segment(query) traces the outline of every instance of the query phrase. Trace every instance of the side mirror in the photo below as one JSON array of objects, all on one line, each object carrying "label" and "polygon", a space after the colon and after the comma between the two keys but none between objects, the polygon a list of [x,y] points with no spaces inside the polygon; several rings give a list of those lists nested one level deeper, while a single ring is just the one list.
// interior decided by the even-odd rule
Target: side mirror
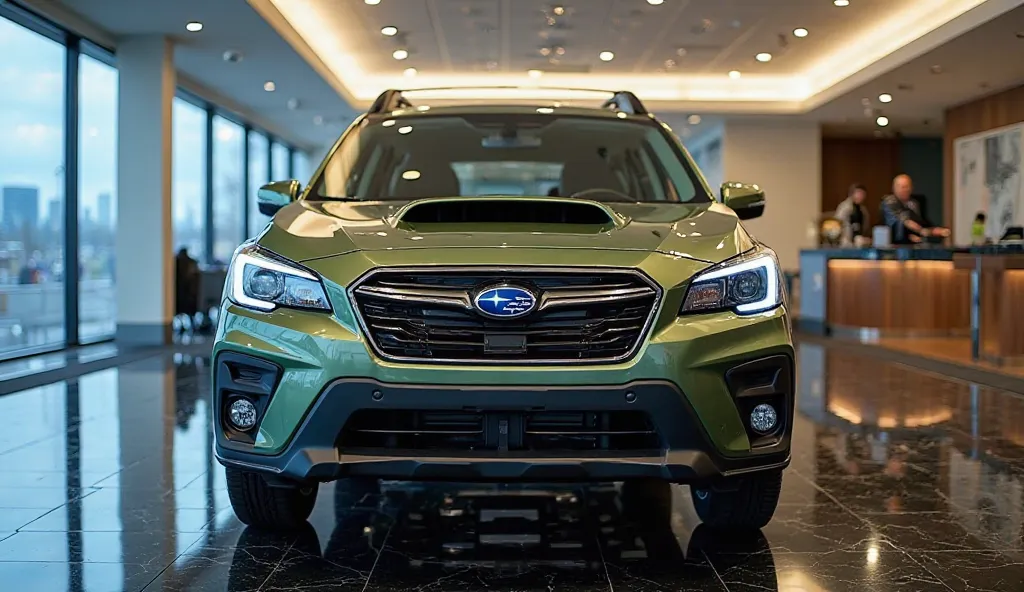
[{"label": "side mirror", "polygon": [[279,210],[293,202],[298,197],[300,190],[300,183],[296,180],[272,182],[262,186],[258,191],[257,196],[258,208],[261,213],[267,216],[274,216]]},{"label": "side mirror", "polygon": [[742,221],[759,217],[763,214],[765,207],[765,193],[757,184],[747,184],[732,182],[726,182],[721,185],[721,201],[736,212],[737,215]]}]

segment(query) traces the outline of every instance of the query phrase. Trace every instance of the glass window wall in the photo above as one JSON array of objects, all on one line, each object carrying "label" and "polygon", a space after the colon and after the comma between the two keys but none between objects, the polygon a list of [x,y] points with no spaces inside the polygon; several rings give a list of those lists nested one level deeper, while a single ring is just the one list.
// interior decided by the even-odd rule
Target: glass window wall
[{"label": "glass window wall", "polygon": [[79,204],[78,208],[79,230],[79,339],[83,342],[90,342],[113,336],[116,330],[115,255],[115,237],[117,221],[117,97],[118,74],[115,68],[90,56],[82,55],[79,60]]},{"label": "glass window wall", "polygon": [[243,241],[244,187],[245,180],[244,165],[245,132],[243,127],[220,116],[215,116],[213,123],[213,212],[214,246],[213,259],[214,263],[227,264],[234,250]]},{"label": "glass window wall", "polygon": [[175,98],[173,105],[173,123],[172,140],[173,146],[172,187],[173,241],[175,250],[186,249],[190,257],[199,261],[205,261],[206,165],[206,111],[180,98]]},{"label": "glass window wall", "polygon": [[270,218],[260,213],[257,204],[257,192],[260,187],[270,181],[269,158],[269,142],[267,137],[259,132],[251,131],[249,135],[249,185],[248,189],[249,211],[249,236],[254,236],[264,229],[269,222]]},{"label": "glass window wall", "polygon": [[290,156],[288,147],[275,141],[272,145],[272,181],[284,181],[292,178],[290,174]]},{"label": "glass window wall", "polygon": [[[0,12],[0,135],[0,360],[110,338],[116,333],[116,234],[118,225],[117,164],[118,72],[100,49],[86,41],[68,47],[58,26],[33,20],[29,14]],[[265,133],[249,130],[227,116],[211,115],[212,109],[198,99],[178,98],[173,103],[172,238],[174,249],[186,248],[192,257],[202,262],[226,262],[239,242],[261,231],[270,219],[258,213],[255,193],[265,182],[296,177],[306,183],[312,172],[308,156],[282,141],[271,141]],[[77,133],[66,133],[66,100],[76,95]],[[77,251],[77,285],[66,285],[68,259]],[[78,76],[70,80],[65,69],[69,59],[77,57]],[[67,306],[77,306],[78,327],[68,327]],[[69,207],[78,227],[67,228],[65,221]],[[69,155],[77,159],[77,166],[65,167]],[[66,187],[77,189],[65,197]],[[74,179],[64,177],[78,169]],[[246,169],[245,147],[250,152]]]},{"label": "glass window wall", "polygon": [[6,19],[0,18],[0,119],[0,358],[62,345],[65,341],[64,288],[64,170],[65,47]]}]

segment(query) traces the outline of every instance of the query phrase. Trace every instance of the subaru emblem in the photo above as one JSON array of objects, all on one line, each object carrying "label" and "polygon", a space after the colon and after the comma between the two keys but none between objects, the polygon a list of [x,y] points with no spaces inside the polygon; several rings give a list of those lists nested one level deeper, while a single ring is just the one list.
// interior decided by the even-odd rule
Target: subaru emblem
[{"label": "subaru emblem", "polygon": [[474,297],[474,304],[477,310],[487,316],[497,318],[514,318],[523,316],[531,312],[535,309],[537,302],[536,296],[529,290],[514,286],[503,285],[485,288]]}]

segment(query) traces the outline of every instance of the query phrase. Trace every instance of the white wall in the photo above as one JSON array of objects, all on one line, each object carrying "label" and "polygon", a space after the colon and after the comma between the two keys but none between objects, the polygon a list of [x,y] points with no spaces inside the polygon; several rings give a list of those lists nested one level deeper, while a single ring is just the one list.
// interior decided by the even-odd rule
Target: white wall
[{"label": "white wall", "polygon": [[723,159],[724,179],[735,182],[756,183],[764,189],[767,201],[765,213],[761,218],[745,222],[744,226],[761,241],[777,251],[783,269],[796,271],[799,267],[799,249],[813,246],[813,241],[808,236],[808,224],[813,223],[819,214],[821,198],[821,144],[820,125],[812,122],[782,121],[727,121],[725,125]]}]

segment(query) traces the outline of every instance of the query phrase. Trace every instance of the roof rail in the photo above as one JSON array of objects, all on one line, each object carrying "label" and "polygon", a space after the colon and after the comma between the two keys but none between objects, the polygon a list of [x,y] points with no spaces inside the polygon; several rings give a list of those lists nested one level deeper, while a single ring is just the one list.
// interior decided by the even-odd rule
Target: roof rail
[{"label": "roof rail", "polygon": [[[592,89],[538,87],[528,87],[540,91],[563,91],[608,94],[613,95],[600,106],[603,108],[634,115],[648,115],[649,111],[634,93],[629,91],[612,91]],[[373,103],[369,109],[370,114],[388,113],[400,109],[406,109],[414,106],[403,94],[407,92],[412,93],[427,91],[452,91],[465,90],[465,87],[445,87],[441,88],[429,88],[402,90],[396,89],[388,89],[381,93]],[[496,86],[494,87],[478,87],[484,90],[498,90],[521,89],[525,87],[507,86]]]},{"label": "roof rail", "polygon": [[389,89],[381,93],[371,106],[368,112],[373,114],[386,113],[399,109],[412,107],[412,104],[403,95],[401,90]]},{"label": "roof rail", "polygon": [[612,97],[601,106],[604,108],[609,108],[617,111],[635,115],[645,115],[649,114],[648,110],[635,94],[629,91],[616,91]]}]

